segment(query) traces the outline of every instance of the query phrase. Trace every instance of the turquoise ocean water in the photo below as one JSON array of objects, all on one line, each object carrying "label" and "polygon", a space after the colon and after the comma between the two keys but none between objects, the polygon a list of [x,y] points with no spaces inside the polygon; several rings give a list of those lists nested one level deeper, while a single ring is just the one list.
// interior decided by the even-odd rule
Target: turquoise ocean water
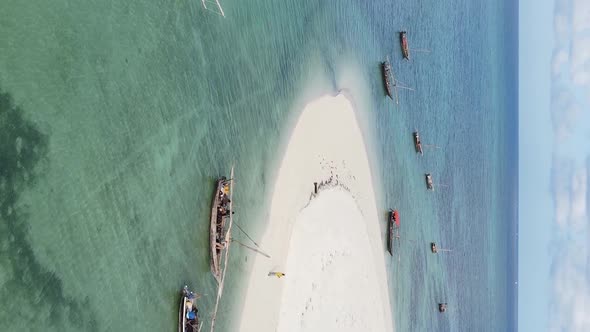
[{"label": "turquoise ocean water", "polygon": [[[319,95],[345,90],[353,99],[369,149],[381,209],[399,208],[402,219],[401,257],[387,261],[394,319],[398,331],[508,331],[515,327],[515,259],[517,140],[517,36],[516,8],[511,1],[290,1],[221,1],[227,18],[203,10],[199,1],[20,1],[9,0],[0,2],[0,331],[167,331],[175,329],[178,291],[185,282],[205,296],[200,303],[201,316],[207,321],[214,303],[215,283],[209,272],[208,217],[214,179],[236,165],[235,220],[258,239],[264,227],[269,195],[285,141],[301,106]],[[219,331],[235,331],[252,253],[235,247],[218,321]],[[398,107],[385,97],[379,64],[388,55],[398,79],[417,91],[401,91]],[[411,62],[402,61],[397,31],[407,29],[411,47],[430,49],[430,53],[413,53]],[[420,130],[424,144],[437,144],[442,149],[427,149],[423,158],[413,152],[411,131]],[[426,192],[423,173],[432,171],[436,182],[449,186]],[[453,253],[433,255],[427,249],[431,240],[453,249]],[[436,301],[448,301],[450,309],[444,316],[436,312]]]}]

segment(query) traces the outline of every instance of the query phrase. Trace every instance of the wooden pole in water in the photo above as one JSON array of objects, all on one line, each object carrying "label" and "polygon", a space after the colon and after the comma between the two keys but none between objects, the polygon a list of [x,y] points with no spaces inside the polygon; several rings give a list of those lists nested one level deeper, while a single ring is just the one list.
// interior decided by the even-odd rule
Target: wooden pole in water
[{"label": "wooden pole in water", "polygon": [[271,258],[271,256],[257,249],[244,244],[239,241],[232,238],[231,241],[235,242],[242,246],[259,253],[264,256],[268,258]]},{"label": "wooden pole in water", "polygon": [[244,230],[235,222],[234,221],[235,226],[251,241],[257,246],[255,247],[260,247]]}]

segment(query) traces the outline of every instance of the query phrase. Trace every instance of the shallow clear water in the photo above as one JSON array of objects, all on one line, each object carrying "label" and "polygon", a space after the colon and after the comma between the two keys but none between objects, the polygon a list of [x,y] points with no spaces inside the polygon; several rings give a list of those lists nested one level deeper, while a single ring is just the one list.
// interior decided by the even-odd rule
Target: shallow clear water
[{"label": "shallow clear water", "polygon": [[[236,165],[235,221],[259,238],[266,219],[269,194],[280,157],[292,123],[305,102],[323,94],[344,90],[353,97],[370,151],[381,208],[398,207],[402,218],[401,258],[388,261],[394,315],[398,331],[505,330],[511,325],[512,289],[509,233],[515,220],[516,125],[514,24],[506,4],[491,6],[485,1],[407,2],[222,1],[227,19],[203,10],[199,1],[74,2],[62,0],[49,4],[39,1],[5,1],[0,4],[0,172],[0,330],[92,331],[147,330],[161,331],[175,329],[177,293],[185,282],[205,295],[199,309],[206,321],[214,303],[215,283],[209,272],[208,217],[214,179]],[[252,253],[237,248],[232,254],[229,278],[218,321],[219,330],[231,331],[238,314]],[[417,91],[401,91],[398,107],[385,97],[378,64],[388,55],[397,78]],[[411,62],[401,60],[397,31],[407,28],[411,47],[430,49],[430,53],[413,53]],[[413,151],[411,131],[419,128],[424,143],[442,146],[417,157]],[[430,240],[454,248],[452,253],[434,256],[427,251]],[[449,185],[432,192],[425,191],[423,173],[432,172],[437,183]],[[447,315],[436,313],[436,300],[450,303]]]}]

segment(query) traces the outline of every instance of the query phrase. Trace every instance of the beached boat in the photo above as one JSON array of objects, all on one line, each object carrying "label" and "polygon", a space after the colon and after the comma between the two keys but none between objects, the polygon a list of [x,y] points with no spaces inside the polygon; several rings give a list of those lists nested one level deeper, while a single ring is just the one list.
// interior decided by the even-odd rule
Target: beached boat
[{"label": "beached boat", "polygon": [[427,189],[430,190],[434,190],[434,185],[433,181],[432,176],[430,173],[426,173],[425,176]]},{"label": "beached boat", "polygon": [[399,233],[400,223],[399,214],[398,210],[390,210],[390,216],[388,224],[388,239],[387,244],[388,250],[391,255],[393,255],[393,244],[394,238],[400,239],[399,238]]},{"label": "beached boat", "polygon": [[228,244],[227,244],[225,224],[227,218],[231,212],[229,195],[230,189],[230,182],[225,177],[221,177],[216,182],[215,190],[212,204],[210,226],[211,271],[218,283],[220,282],[222,273],[221,264],[221,259],[222,253]]},{"label": "beached boat", "polygon": [[407,39],[407,32],[405,31],[401,31],[400,34],[400,40],[403,58],[407,60],[410,60],[410,55],[409,51],[410,51]]},{"label": "beached boat", "polygon": [[423,154],[423,152],[421,140],[419,135],[418,131],[414,131],[413,134],[415,148],[416,152],[421,154],[422,156]]},{"label": "beached boat", "polygon": [[388,59],[383,62],[382,63],[381,68],[382,66],[382,72],[385,89],[388,96],[392,99],[393,99],[393,94],[391,78],[391,65]]},{"label": "beached boat", "polygon": [[203,323],[199,321],[198,310],[196,302],[199,296],[189,290],[187,286],[184,286],[181,292],[181,297],[179,309],[178,332],[199,332]]}]

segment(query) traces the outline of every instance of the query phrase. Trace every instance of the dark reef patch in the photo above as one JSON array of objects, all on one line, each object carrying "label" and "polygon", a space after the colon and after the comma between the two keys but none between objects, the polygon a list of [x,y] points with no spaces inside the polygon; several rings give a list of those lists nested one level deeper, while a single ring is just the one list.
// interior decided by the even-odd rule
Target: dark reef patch
[{"label": "dark reef patch", "polygon": [[45,267],[37,260],[28,238],[30,215],[26,212],[30,207],[19,204],[19,199],[23,191],[34,186],[38,177],[39,162],[46,159],[48,148],[48,137],[39,130],[35,124],[24,117],[22,108],[14,104],[12,96],[0,88],[0,331],[10,331],[26,327],[31,330],[49,330],[58,328],[68,323],[85,331],[97,330],[96,321],[90,317],[89,299],[77,300],[64,295],[63,283],[59,276]]}]

